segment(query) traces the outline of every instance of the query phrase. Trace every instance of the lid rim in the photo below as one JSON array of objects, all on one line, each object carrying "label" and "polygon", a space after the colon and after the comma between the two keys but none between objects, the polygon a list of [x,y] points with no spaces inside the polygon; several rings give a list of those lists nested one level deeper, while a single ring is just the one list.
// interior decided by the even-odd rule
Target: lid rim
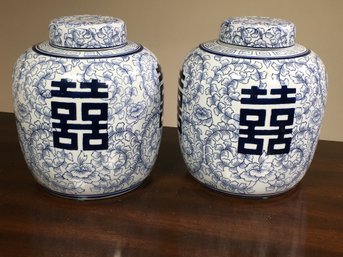
[{"label": "lid rim", "polygon": [[112,46],[101,47],[87,48],[68,47],[64,46],[56,45],[48,41],[50,46],[56,48],[64,50],[74,51],[87,50],[91,51],[102,50],[117,48],[123,47],[127,45],[129,43],[127,42],[126,42],[120,45]]},{"label": "lid rim", "polygon": [[223,42],[221,38],[218,38],[218,42],[219,42],[223,44],[234,46],[237,46],[245,48],[249,48],[258,50],[262,50],[265,49],[265,50],[269,49],[273,49],[273,50],[289,48],[294,46],[296,45],[295,41],[292,45],[283,46],[279,47],[268,47],[254,46],[254,47],[246,45],[240,45],[232,43],[228,43],[224,41]]},{"label": "lid rim", "polygon": [[141,44],[130,41],[123,47],[118,47],[98,49],[78,49],[80,50],[69,48],[55,47],[50,45],[49,41],[43,41],[43,42],[36,44],[31,48],[33,51],[46,56],[61,58],[72,59],[99,59],[121,57],[126,56],[137,53],[145,49]]}]

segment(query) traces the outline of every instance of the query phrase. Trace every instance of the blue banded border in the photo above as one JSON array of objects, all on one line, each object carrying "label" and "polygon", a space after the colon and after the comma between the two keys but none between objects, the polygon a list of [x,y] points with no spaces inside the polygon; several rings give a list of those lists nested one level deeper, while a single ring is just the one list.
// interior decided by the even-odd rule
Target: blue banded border
[{"label": "blue banded border", "polygon": [[[86,56],[68,55],[62,55],[48,52],[43,50],[39,48],[39,44],[37,44],[32,47],[32,50],[37,53],[45,56],[61,58],[72,59],[101,59],[110,58],[127,56],[133,54],[141,52],[144,48],[141,44],[136,44],[138,45],[137,49],[132,50],[122,53],[115,54],[101,55]],[[105,50],[110,50],[106,48]]]},{"label": "blue banded border", "polygon": [[287,56],[270,56],[266,57],[256,56],[243,55],[237,54],[229,54],[216,51],[206,48],[203,43],[199,45],[199,47],[200,49],[206,52],[217,55],[227,57],[237,58],[246,59],[265,60],[273,60],[290,59],[302,57],[309,55],[311,52],[311,50],[310,49],[306,49],[306,51],[299,53]]}]

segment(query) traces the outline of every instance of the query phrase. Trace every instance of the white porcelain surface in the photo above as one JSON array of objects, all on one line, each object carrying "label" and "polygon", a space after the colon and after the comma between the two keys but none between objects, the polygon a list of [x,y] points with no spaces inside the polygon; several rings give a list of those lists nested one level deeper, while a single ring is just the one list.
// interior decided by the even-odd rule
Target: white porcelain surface
[{"label": "white porcelain surface", "polygon": [[[178,121],[180,146],[184,160],[191,174],[200,182],[216,190],[242,196],[265,196],[278,194],[293,188],[304,176],[312,160],[318,140],[327,94],[327,79],[324,65],[316,54],[302,46],[291,42],[295,28],[284,36],[289,47],[267,47],[269,43],[245,46],[224,43],[222,39],[203,43],[189,54],[182,66],[180,75]],[[237,18],[245,30],[248,26],[250,31],[257,31],[263,28],[271,34],[268,38],[275,38],[288,22],[283,22],[278,19],[245,17]],[[247,39],[243,39],[236,42],[253,42]],[[223,28],[219,35],[223,38]],[[223,24],[229,24],[226,20]]]},{"label": "white porcelain surface", "polygon": [[[128,41],[119,46],[93,49],[94,45],[103,47],[104,41],[98,40],[98,34],[93,34],[92,44],[86,49],[56,47],[56,42],[51,40],[51,34],[55,32],[50,25],[50,42],[44,42],[34,46],[21,55],[16,64],[13,75],[13,93],[15,112],[20,142],[25,159],[30,169],[39,183],[55,193],[67,197],[98,198],[121,194],[138,186],[149,174],[157,157],[162,132],[163,86],[161,70],[156,57],[148,50],[139,44]],[[105,20],[116,21],[120,19],[95,16],[82,16],[82,21],[87,20],[88,29],[92,32],[101,32],[103,27],[99,22]],[[62,17],[77,30],[84,23],[79,24],[80,17]]]}]

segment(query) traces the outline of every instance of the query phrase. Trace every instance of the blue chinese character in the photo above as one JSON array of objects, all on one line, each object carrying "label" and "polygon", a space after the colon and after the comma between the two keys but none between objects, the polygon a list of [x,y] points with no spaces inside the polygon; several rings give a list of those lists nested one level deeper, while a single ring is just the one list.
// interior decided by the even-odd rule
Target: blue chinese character
[{"label": "blue chinese character", "polygon": [[81,122],[77,117],[77,107],[76,103],[70,102],[60,102],[55,99],[51,103],[52,119],[59,120],[52,123],[53,131],[53,137],[54,147],[69,150],[78,150],[78,135],[77,131],[82,134],[82,144],[83,150],[103,150],[108,149],[108,134],[107,130],[108,108],[108,103],[89,101],[93,99],[102,99],[108,97],[108,92],[100,92],[99,89],[108,87],[105,83],[101,83],[97,80],[93,80],[90,82],[84,82],[80,83],[80,89],[86,88],[90,91],[68,91],[68,89],[72,89],[76,90],[76,83],[63,79],[60,81],[52,81],[52,88],[58,88],[51,91],[54,98],[76,98],[85,99],[80,103],[81,109]]},{"label": "blue chinese character", "polygon": [[[273,96],[280,96],[278,97],[267,97],[267,90],[252,86],[251,89],[242,89],[242,94],[249,96],[245,98],[241,98],[241,103],[246,105],[251,105],[253,108],[242,108],[240,112],[240,125],[238,147],[238,153],[247,154],[261,155],[263,151],[264,140],[268,140],[267,149],[267,155],[284,154],[290,152],[291,139],[295,108],[282,108],[282,105],[287,104],[291,104],[296,102],[296,98],[288,94],[296,94],[296,89],[283,86],[280,88],[270,90],[270,94]],[[266,109],[263,109],[263,105],[275,105],[275,107],[271,109],[271,116],[269,125],[266,124]],[[265,129],[265,127],[272,127],[269,129]]]}]

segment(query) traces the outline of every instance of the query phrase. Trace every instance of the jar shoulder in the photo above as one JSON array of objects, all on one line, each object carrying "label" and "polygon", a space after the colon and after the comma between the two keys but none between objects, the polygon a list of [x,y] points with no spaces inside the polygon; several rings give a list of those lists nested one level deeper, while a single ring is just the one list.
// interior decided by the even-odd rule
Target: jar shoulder
[{"label": "jar shoulder", "polygon": [[311,50],[307,49],[304,51],[300,52],[296,55],[283,56],[279,56],[279,59],[275,56],[268,58],[265,53],[259,57],[256,57],[256,55],[246,55],[238,56],[229,54],[225,54],[212,52],[205,48],[200,45],[199,46],[190,51],[184,60],[182,67],[184,69],[196,68],[196,69],[210,72],[214,70],[219,67],[228,67],[228,65],[233,65],[244,64],[254,66],[258,70],[267,70],[278,69],[283,65],[293,63],[295,69],[299,69],[301,65],[316,66],[318,71],[325,72],[325,66],[323,62],[317,54]]},{"label": "jar shoulder", "polygon": [[[131,71],[137,72],[136,69],[143,70],[153,67],[157,68],[159,64],[157,57],[148,49],[141,45],[133,52],[128,53],[128,52],[119,53],[112,55],[114,51],[105,50],[105,52],[100,51],[89,53],[91,51],[77,51],[80,53],[70,53],[75,51],[60,49],[58,49],[59,53],[53,52],[42,51],[38,44],[28,49],[20,55],[15,64],[13,70],[13,79],[17,76],[19,72],[28,72],[38,65],[44,67],[44,64],[47,68],[52,65],[60,65],[64,67],[65,71],[78,70],[83,70],[87,66],[95,64],[114,65],[125,67],[131,67]],[[104,71],[111,68],[109,67],[104,67]],[[147,63],[150,65],[145,65]]]},{"label": "jar shoulder", "polygon": [[162,77],[160,66],[157,59],[154,54],[145,48],[143,48],[138,52],[129,55],[106,58],[69,58],[44,55],[29,48],[19,57],[14,67],[12,75],[12,90],[14,99],[18,98],[17,92],[23,92],[23,90],[37,90],[42,94],[49,94],[50,90],[51,81],[59,81],[66,80],[73,83],[89,82],[95,80],[105,83],[112,89],[118,86],[122,88],[133,88],[133,93],[141,92],[145,90],[154,95],[158,95],[159,90],[158,86]]}]

